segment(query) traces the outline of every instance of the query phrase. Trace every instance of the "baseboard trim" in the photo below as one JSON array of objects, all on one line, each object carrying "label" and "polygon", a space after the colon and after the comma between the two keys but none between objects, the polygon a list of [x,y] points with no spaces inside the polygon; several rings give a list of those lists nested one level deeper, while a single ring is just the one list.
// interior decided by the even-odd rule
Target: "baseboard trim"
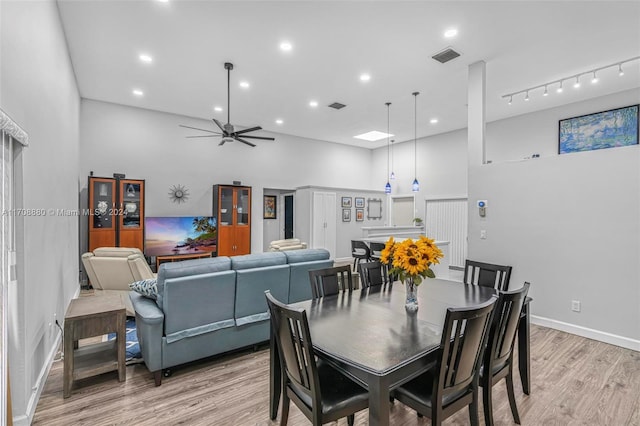
[{"label": "baseboard trim", "polygon": [[583,337],[622,347],[640,352],[640,340],[637,340],[613,334],[576,325],[539,316],[531,315],[531,323],[577,335]]}]

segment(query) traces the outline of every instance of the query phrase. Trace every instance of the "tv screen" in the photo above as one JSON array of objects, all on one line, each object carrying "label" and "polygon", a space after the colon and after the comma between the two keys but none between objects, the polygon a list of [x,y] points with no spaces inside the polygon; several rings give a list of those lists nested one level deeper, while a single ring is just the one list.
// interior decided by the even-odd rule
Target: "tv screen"
[{"label": "tv screen", "polygon": [[214,217],[145,217],[145,255],[150,256],[156,256],[199,253],[197,252],[213,252],[217,250],[215,244],[217,231]]}]

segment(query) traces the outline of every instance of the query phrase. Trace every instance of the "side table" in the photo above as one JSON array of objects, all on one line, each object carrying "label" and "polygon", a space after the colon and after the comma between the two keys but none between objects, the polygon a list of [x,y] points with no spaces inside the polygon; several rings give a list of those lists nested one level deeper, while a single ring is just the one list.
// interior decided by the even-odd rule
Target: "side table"
[{"label": "side table", "polygon": [[[125,355],[126,325],[126,310],[124,302],[119,294],[107,296],[87,296],[71,300],[65,315],[64,328],[64,364],[63,397],[68,398],[71,392],[73,381],[115,370],[118,370],[118,378],[120,382],[126,380],[126,360]],[[116,340],[78,347],[78,340],[102,335],[116,332]]]}]

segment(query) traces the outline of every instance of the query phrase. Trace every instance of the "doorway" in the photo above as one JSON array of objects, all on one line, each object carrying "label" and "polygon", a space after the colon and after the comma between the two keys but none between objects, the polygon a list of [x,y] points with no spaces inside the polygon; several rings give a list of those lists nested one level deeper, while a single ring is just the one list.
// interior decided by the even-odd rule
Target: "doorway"
[{"label": "doorway", "polygon": [[284,238],[289,239],[293,238],[294,232],[294,195],[284,195]]},{"label": "doorway", "polygon": [[396,226],[409,226],[413,224],[413,220],[415,216],[415,199],[413,195],[409,196],[402,196],[392,197],[392,213],[391,217],[392,223],[389,225]]}]

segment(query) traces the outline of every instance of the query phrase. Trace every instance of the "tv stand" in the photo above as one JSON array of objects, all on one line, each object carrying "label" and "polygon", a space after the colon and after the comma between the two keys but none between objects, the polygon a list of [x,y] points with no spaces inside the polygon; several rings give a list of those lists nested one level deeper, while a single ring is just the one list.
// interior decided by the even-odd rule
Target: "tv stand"
[{"label": "tv stand", "polygon": [[171,262],[187,260],[192,259],[212,257],[212,252],[199,252],[201,253],[196,253],[182,254],[172,255],[156,256],[156,270],[157,272],[160,264],[166,262]]}]

